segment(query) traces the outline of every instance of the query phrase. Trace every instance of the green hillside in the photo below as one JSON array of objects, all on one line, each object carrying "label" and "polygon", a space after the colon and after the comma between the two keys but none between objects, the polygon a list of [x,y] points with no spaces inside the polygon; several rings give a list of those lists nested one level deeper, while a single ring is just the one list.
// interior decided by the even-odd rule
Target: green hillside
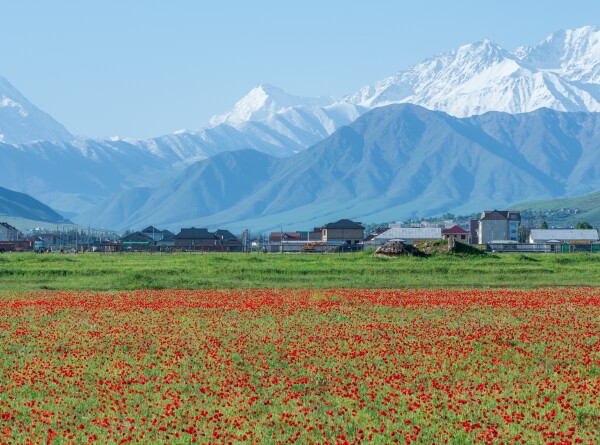
[{"label": "green hillside", "polygon": [[0,217],[4,220],[8,217],[15,217],[55,224],[72,224],[70,222],[46,205],[26,194],[17,192],[4,188],[0,187]]},{"label": "green hillside", "polygon": [[527,217],[542,219],[548,222],[548,224],[561,225],[573,225],[581,221],[586,221],[595,227],[600,227],[600,191],[581,196],[548,200],[533,201],[520,203],[511,207],[522,212]]}]

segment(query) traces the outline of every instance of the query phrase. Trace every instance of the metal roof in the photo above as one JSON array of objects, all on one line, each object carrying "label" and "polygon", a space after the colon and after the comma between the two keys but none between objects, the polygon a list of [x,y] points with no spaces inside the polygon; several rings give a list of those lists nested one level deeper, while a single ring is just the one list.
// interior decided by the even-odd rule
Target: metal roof
[{"label": "metal roof", "polygon": [[323,228],[328,229],[363,229],[364,231],[365,226],[362,226],[360,222],[355,222],[348,219],[341,219],[339,221],[325,225]]},{"label": "metal roof", "polygon": [[182,228],[179,234],[173,237],[175,239],[216,239],[215,234],[210,232],[205,228],[197,228],[194,227],[190,228]]},{"label": "metal roof", "polygon": [[380,240],[399,239],[411,240],[412,239],[442,239],[442,228],[413,228],[391,227],[390,229],[375,237],[374,239]]},{"label": "metal roof", "polygon": [[596,229],[531,229],[531,237],[534,241],[557,240],[562,241],[575,240],[598,241],[598,233]]},{"label": "metal roof", "polygon": [[442,229],[442,234],[468,234],[469,232],[463,229],[457,225],[454,226],[450,228],[446,228]]}]

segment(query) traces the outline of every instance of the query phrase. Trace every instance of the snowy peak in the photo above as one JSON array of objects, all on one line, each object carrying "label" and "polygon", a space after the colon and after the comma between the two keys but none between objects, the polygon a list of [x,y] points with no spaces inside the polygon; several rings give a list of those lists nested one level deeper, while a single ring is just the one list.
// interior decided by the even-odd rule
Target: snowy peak
[{"label": "snowy peak", "polygon": [[42,111],[30,102],[12,85],[4,77],[0,76],[0,142],[14,144],[26,143],[38,140],[61,141],[67,141],[72,139],[73,137],[62,125],[46,113]]},{"label": "snowy peak", "polygon": [[[421,105],[431,109],[439,109],[458,116],[463,116],[480,113],[480,104],[472,102],[474,98],[467,97],[493,82],[498,76],[512,76],[521,68],[515,56],[490,40],[486,39],[476,43],[464,45],[448,53],[436,56],[371,86],[366,86],[353,95],[344,98],[344,100],[370,108],[397,103],[409,102]],[[463,100],[456,101],[454,97],[458,94],[458,89]],[[465,98],[469,102],[464,104]]]},{"label": "snowy peak", "polygon": [[560,30],[549,36],[537,45],[533,47],[522,47],[515,50],[515,55],[525,63],[538,69],[555,72],[572,81],[588,83],[600,83],[600,28],[589,26],[569,30]]},{"label": "snowy peak", "polygon": [[557,31],[534,47],[522,47],[511,53],[489,39],[464,45],[446,53],[440,54],[372,84],[365,86],[353,94],[334,100],[330,98],[307,98],[291,95],[276,87],[266,84],[255,87],[226,114],[214,117],[210,123],[214,129],[220,124],[226,124],[246,134],[251,134],[276,145],[286,145],[295,152],[330,134],[342,125],[346,125],[369,109],[398,103],[412,103],[429,109],[442,111],[457,117],[465,117],[495,111],[522,113],[546,107],[560,111],[600,111],[600,28],[587,26],[578,29]]},{"label": "snowy peak", "polygon": [[261,84],[254,88],[245,96],[235,104],[233,110],[226,114],[213,117],[210,121],[210,125],[214,126],[224,123],[235,126],[237,124],[247,121],[254,121],[264,119],[272,115],[280,113],[291,107],[302,106],[324,106],[333,102],[333,99],[325,97],[311,98],[296,96],[289,94],[277,87],[267,84]]},{"label": "snowy peak", "polygon": [[488,39],[476,43],[464,45],[450,52],[436,56],[384,80],[363,88],[356,93],[343,99],[349,102],[371,108],[397,103],[410,102],[434,110],[440,110],[459,117],[481,114],[491,111],[518,113],[528,112],[544,107],[562,111],[600,111],[600,44],[600,29],[593,27],[585,27],[574,30],[560,31],[550,36],[536,47],[522,47],[511,53]]}]

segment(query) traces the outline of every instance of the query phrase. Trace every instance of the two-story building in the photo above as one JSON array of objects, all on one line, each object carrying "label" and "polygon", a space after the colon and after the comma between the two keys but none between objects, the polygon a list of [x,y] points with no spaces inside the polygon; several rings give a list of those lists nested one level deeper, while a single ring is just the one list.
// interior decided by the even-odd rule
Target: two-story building
[{"label": "two-story building", "polygon": [[322,227],[321,226],[322,235],[321,240],[329,245],[352,245],[359,244],[363,241],[365,227],[359,222],[355,222],[348,219],[342,219],[336,222],[330,223]]}]

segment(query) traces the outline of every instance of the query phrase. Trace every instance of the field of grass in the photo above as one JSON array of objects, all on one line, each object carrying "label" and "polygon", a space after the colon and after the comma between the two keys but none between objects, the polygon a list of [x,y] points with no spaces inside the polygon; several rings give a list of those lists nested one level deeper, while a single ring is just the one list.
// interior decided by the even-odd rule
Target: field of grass
[{"label": "field of grass", "polygon": [[600,255],[579,254],[533,255],[512,254],[476,256],[440,255],[424,258],[374,258],[366,252],[353,254],[300,255],[258,254],[169,254],[48,254],[42,255],[15,253],[0,254],[0,292],[14,292],[44,289],[53,290],[87,290],[188,289],[302,288],[362,288],[377,289],[422,288],[535,288],[551,286],[600,286]]}]

